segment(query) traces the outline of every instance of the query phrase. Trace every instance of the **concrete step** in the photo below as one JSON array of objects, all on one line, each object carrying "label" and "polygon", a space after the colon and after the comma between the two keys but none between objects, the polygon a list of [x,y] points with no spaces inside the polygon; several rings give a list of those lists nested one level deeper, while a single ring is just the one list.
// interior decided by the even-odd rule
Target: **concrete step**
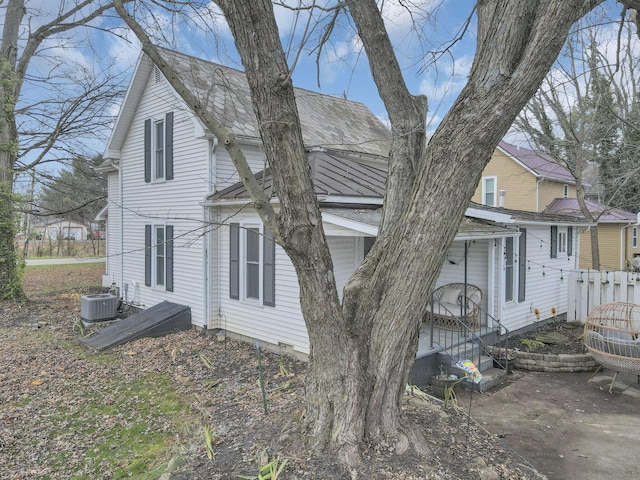
[{"label": "concrete step", "polygon": [[463,388],[469,389],[473,388],[474,391],[485,392],[494,387],[501,384],[507,379],[507,371],[505,370],[492,367],[482,371],[482,378],[479,384],[475,384],[469,379],[460,383]]},{"label": "concrete step", "polygon": [[450,373],[456,373],[457,369],[455,365],[458,360],[470,360],[475,363],[478,368],[481,372],[489,368],[493,368],[493,357],[486,355],[480,355],[480,364],[478,365],[479,346],[469,343],[465,344],[466,348],[456,348],[437,353],[437,362],[445,367]]}]

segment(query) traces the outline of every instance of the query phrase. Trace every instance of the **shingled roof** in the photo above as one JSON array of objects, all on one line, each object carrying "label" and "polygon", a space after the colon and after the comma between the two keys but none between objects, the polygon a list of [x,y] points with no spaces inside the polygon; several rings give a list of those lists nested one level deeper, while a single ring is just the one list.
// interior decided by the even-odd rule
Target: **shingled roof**
[{"label": "shingled roof", "polygon": [[[306,147],[321,146],[333,149],[370,154],[384,157],[388,155],[390,140],[390,132],[378,118],[361,103],[299,88],[294,88],[301,123],[304,142]],[[162,48],[160,53],[176,71],[185,84],[201,99],[207,108],[237,136],[259,138],[259,131],[251,100],[249,88],[244,72],[170,50]]]}]

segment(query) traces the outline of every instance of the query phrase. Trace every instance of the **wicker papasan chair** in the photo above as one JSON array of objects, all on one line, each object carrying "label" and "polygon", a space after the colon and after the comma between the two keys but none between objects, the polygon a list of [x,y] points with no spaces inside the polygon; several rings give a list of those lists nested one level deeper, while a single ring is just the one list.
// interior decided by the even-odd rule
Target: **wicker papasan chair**
[{"label": "wicker papasan chair", "polygon": [[585,323],[584,338],[585,346],[598,364],[615,372],[609,389],[610,393],[618,373],[638,375],[640,380],[640,305],[620,302],[614,302],[597,306],[589,314]]}]

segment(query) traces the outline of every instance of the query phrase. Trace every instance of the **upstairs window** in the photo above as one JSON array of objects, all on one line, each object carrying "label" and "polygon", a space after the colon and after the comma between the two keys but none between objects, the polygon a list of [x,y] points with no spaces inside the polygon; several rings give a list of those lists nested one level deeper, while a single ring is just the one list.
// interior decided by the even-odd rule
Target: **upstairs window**
[{"label": "upstairs window", "polygon": [[497,177],[484,177],[482,181],[482,201],[483,205],[492,206],[496,206],[497,194]]},{"label": "upstairs window", "polygon": [[632,248],[637,248],[638,244],[638,227],[633,227],[632,230]]},{"label": "upstairs window", "polygon": [[149,183],[153,181],[169,180],[173,180],[173,112],[168,112],[163,119],[156,120],[148,119],[145,121],[144,132],[144,148],[145,182]]},{"label": "upstairs window", "polygon": [[568,198],[569,196],[569,185],[565,184],[563,186],[563,198]]}]

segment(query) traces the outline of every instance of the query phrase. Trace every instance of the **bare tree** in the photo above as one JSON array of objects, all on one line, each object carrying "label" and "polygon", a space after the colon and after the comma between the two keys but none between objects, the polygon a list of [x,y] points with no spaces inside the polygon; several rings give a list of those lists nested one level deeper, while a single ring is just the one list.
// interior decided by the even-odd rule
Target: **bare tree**
[{"label": "bare tree", "polygon": [[581,22],[574,30],[554,68],[546,78],[541,87],[516,119],[514,127],[525,134],[533,141],[535,148],[549,154],[554,160],[568,169],[576,180],[576,195],[581,214],[593,225],[590,230],[592,269],[600,270],[600,255],[597,223],[600,217],[611,209],[591,210],[585,200],[590,179],[587,173],[592,165],[599,165],[600,175],[607,188],[607,201],[619,199],[623,192],[628,192],[637,170],[636,162],[623,159],[624,154],[634,151],[629,144],[634,133],[628,131],[639,127],[632,119],[636,102],[637,61],[632,54],[633,37],[629,32],[630,26],[624,23],[615,43],[610,37],[608,46],[601,27]]},{"label": "bare tree", "polygon": [[426,298],[433,287],[447,251],[492,152],[551,67],[566,38],[571,25],[601,1],[557,0],[485,0],[477,3],[478,45],[468,83],[426,147],[422,147],[426,99],[408,94],[375,0],[353,0],[338,7],[347,8],[362,38],[376,82],[391,118],[393,139],[383,224],[371,252],[346,285],[342,303],[338,300],[332,264],[304,150],[290,72],[280,40],[271,1],[216,0],[231,29],[245,69],[264,146],[282,209],[276,213],[257,186],[233,135],[218,123],[163,59],[141,27],[117,0],[117,9],[142,42],[142,47],[185,101],[228,150],[262,220],[291,259],[298,275],[302,309],[310,341],[309,371],[306,386],[305,438],[316,451],[336,451],[347,464],[358,463],[363,442],[394,438],[399,453],[412,447],[425,455],[429,451],[422,434],[403,421],[400,404],[417,349],[419,327],[426,312]]},{"label": "bare tree", "polygon": [[[56,55],[51,50],[70,48],[74,40],[63,35],[75,28],[88,25],[113,6],[107,0],[78,0],[61,4],[49,22],[42,12],[29,10],[24,0],[7,0],[2,7],[5,15],[0,50],[0,104],[2,108],[0,115],[0,298],[19,300],[23,298],[19,267],[14,249],[15,226],[14,221],[15,205],[13,191],[15,175],[47,161],[58,161],[71,158],[82,149],[80,145],[90,140],[101,128],[107,118],[108,106],[122,93],[115,78],[107,72],[94,72],[79,65],[70,65],[69,59],[64,57],[64,51]],[[24,98],[25,85],[32,92],[39,91],[46,95],[31,103]],[[29,68],[35,58],[42,60],[37,73]]]}]

